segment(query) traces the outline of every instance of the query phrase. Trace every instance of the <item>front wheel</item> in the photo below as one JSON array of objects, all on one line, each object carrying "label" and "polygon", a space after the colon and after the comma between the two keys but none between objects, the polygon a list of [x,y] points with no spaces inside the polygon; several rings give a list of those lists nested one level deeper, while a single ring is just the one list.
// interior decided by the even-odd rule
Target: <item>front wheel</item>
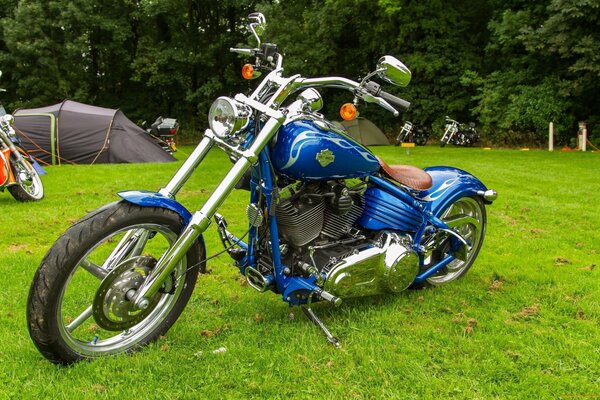
[{"label": "front wheel", "polygon": [[455,259],[437,273],[426,280],[426,285],[435,286],[443,285],[458,279],[466,274],[476,259],[484,240],[487,222],[485,205],[479,197],[461,197],[451,204],[441,213],[440,218],[452,229],[465,239],[469,246],[462,245],[457,239],[445,232],[435,232],[423,242],[428,250],[425,260],[424,270],[444,259],[449,254],[455,255]]},{"label": "front wheel", "polygon": [[11,158],[11,161],[15,175],[16,183],[8,187],[8,189],[12,196],[18,201],[24,202],[41,200],[44,196],[44,190],[41,179],[39,175],[30,162],[23,157],[20,162]]},{"label": "front wheel", "polygon": [[141,207],[121,200],[96,210],[72,226],[55,242],[42,261],[35,275],[28,297],[27,318],[30,336],[41,353],[53,363],[68,364],[81,360],[133,351],[155,340],[170,328],[182,312],[192,293],[199,269],[204,270],[205,249],[197,240],[179,263],[163,287],[150,301],[150,306],[142,311],[134,307],[128,298],[145,280],[158,260],[177,238],[184,225],[180,216],[172,211],[156,207]]}]

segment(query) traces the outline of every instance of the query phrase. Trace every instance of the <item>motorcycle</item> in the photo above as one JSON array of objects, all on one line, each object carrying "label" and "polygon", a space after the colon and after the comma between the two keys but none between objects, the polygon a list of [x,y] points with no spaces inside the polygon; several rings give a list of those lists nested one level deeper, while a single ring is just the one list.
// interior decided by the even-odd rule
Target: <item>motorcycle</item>
[{"label": "motorcycle", "polygon": [[415,125],[408,121],[406,121],[403,125],[395,141],[395,146],[398,146],[405,142],[412,142],[420,146],[425,146],[429,138],[429,131],[426,127],[422,126]]},{"label": "motorcycle", "polygon": [[162,118],[160,115],[148,129],[146,120],[142,122],[141,127],[152,137],[157,140],[158,144],[168,153],[171,154],[177,151],[176,145],[174,140],[179,128],[179,124],[175,118]]},{"label": "motorcycle", "polygon": [[0,104],[0,191],[7,189],[16,200],[21,202],[42,200],[44,194],[44,190],[40,176],[46,173],[41,166],[30,156],[20,144],[20,140],[16,134],[14,127],[14,119],[12,115],[6,113],[4,107]]},{"label": "motorcycle", "polygon": [[440,142],[440,147],[445,147],[448,143],[460,146],[471,147],[480,139],[479,135],[475,129],[475,125],[473,122],[469,123],[466,127],[462,124],[446,116],[446,126],[444,134]]},{"label": "motorcycle", "polygon": [[[376,69],[360,82],[341,77],[306,78],[299,75],[283,76],[283,57],[275,44],[261,43],[258,28],[264,25],[264,15],[256,13],[249,15],[249,28],[259,43],[257,48],[230,48],[232,52],[255,58],[241,70],[244,78],[253,78],[256,68],[267,73],[251,94],[216,98],[209,111],[209,126],[196,148],[165,186],[155,192],[133,190],[119,193],[121,200],[95,210],[69,228],[51,247],[36,272],[28,297],[27,318],[30,336],[41,353],[52,362],[62,364],[136,350],[164,335],[179,317],[190,298],[199,272],[205,272],[207,253],[202,235],[213,219],[225,249],[252,289],[277,294],[286,304],[299,307],[336,348],[341,344],[312,310],[312,302],[323,301],[336,307],[349,298],[399,292],[408,288],[443,285],[462,277],[472,266],[482,246],[486,229],[486,207],[498,196],[474,176],[457,168],[439,166],[427,168],[387,164],[318,113],[324,102],[316,88],[335,88],[350,91],[355,101],[342,106],[342,115],[352,118],[360,101],[376,104],[397,116],[411,104],[384,91],[374,78],[402,87],[408,85],[412,74],[404,64],[390,55],[379,58]],[[224,178],[198,211],[189,212],[175,196],[214,146],[226,152],[233,163]],[[226,218],[216,212],[236,186],[249,192],[247,231],[239,236],[229,231]]]}]

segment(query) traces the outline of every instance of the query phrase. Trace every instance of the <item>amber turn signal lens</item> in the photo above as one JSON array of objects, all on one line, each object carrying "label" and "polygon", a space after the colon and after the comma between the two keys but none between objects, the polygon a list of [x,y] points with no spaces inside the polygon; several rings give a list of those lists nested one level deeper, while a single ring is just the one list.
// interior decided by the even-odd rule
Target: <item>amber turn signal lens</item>
[{"label": "amber turn signal lens", "polygon": [[350,121],[355,119],[357,115],[357,110],[355,106],[351,103],[344,103],[340,109],[340,115],[343,120]]},{"label": "amber turn signal lens", "polygon": [[242,74],[243,78],[249,80],[253,78],[254,76],[254,67],[250,64],[245,64],[242,68]]}]

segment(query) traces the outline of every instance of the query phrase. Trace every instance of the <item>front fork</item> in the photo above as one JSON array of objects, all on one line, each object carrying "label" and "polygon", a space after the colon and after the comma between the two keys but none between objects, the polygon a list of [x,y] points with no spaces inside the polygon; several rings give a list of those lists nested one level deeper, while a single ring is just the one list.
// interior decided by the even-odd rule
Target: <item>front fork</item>
[{"label": "front fork", "polygon": [[266,122],[249,149],[241,150],[231,146],[214,135],[213,131],[207,130],[204,137],[190,156],[165,187],[158,192],[164,195],[173,198],[205,157],[214,144],[218,144],[234,155],[239,158],[199,211],[195,212],[187,225],[177,239],[158,261],[147,278],[130,299],[137,308],[146,309],[150,303],[150,299],[156,294],[180,261],[198,238],[208,227],[214,215],[233,189],[235,185],[243,175],[258,159],[258,155],[274,135],[281,125],[283,119],[283,115],[274,115]]}]

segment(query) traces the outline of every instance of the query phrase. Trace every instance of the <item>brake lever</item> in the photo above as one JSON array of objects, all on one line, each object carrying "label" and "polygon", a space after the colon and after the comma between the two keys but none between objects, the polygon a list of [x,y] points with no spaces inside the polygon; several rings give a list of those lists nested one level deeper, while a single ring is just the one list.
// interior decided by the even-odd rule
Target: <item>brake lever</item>
[{"label": "brake lever", "polygon": [[397,117],[400,115],[399,111],[394,108],[390,103],[385,100],[381,98],[377,98],[379,102],[378,104],[383,108],[393,113],[394,116]]},{"label": "brake lever", "polygon": [[251,56],[255,55],[257,51],[261,51],[258,49],[238,48],[230,48],[229,51],[231,52],[249,56]]},{"label": "brake lever", "polygon": [[364,102],[377,104],[388,111],[392,112],[395,117],[397,117],[401,114],[394,107],[390,105],[387,101],[380,97],[375,96],[366,91],[362,90],[359,97],[366,101]]}]

